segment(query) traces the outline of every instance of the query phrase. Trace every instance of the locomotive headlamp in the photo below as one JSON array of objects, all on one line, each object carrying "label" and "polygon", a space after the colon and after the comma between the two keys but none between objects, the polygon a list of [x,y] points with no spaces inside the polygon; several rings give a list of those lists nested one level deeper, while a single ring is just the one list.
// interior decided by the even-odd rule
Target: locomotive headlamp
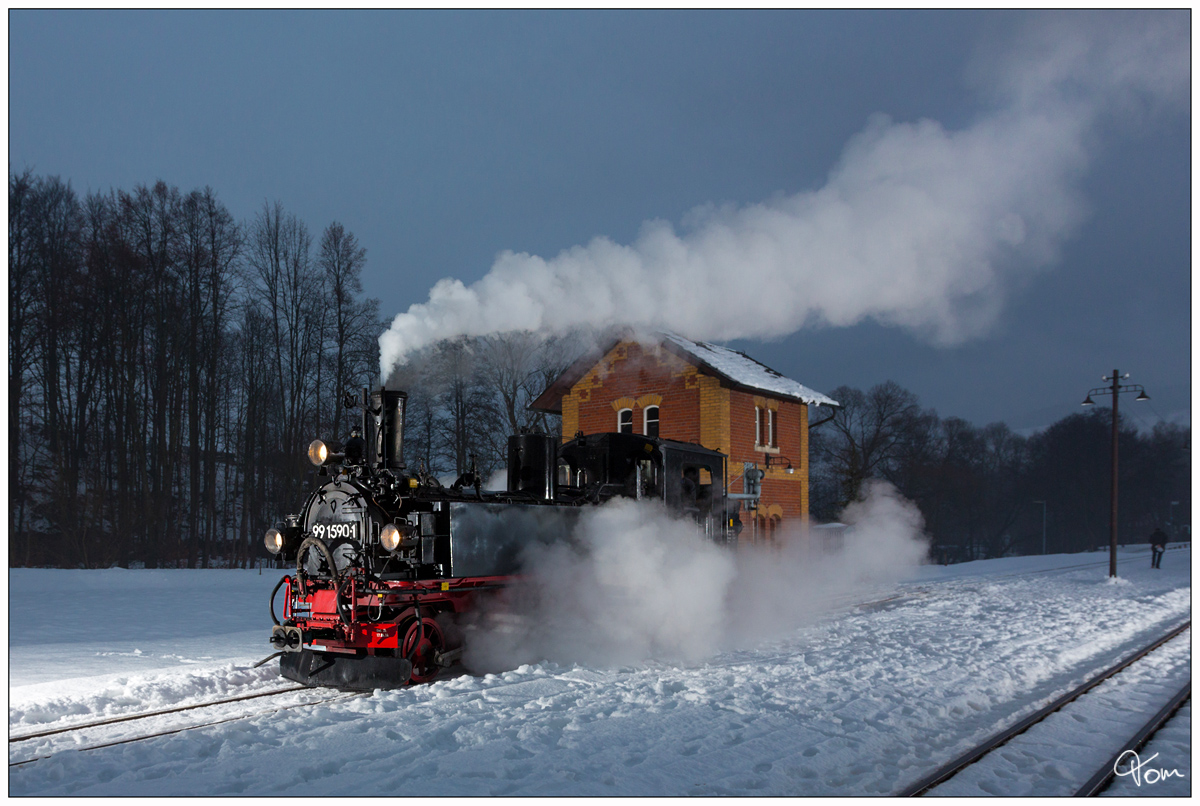
[{"label": "locomotive headlamp", "polygon": [[322,441],[318,439],[311,442],[308,451],[308,457],[311,463],[318,467],[324,465],[330,454],[328,446]]},{"label": "locomotive headlamp", "polygon": [[380,534],[380,540],[382,545],[385,550],[391,552],[396,550],[401,541],[402,535],[399,529],[393,524],[390,523],[384,526]]},{"label": "locomotive headlamp", "polygon": [[313,441],[308,448],[308,457],[311,463],[318,467],[330,464],[341,462],[344,458],[343,453],[335,453],[330,445],[319,439]]},{"label": "locomotive headlamp", "polygon": [[272,528],[266,532],[264,540],[265,545],[268,551],[272,554],[277,554],[282,550],[284,543],[284,536],[278,529]]}]

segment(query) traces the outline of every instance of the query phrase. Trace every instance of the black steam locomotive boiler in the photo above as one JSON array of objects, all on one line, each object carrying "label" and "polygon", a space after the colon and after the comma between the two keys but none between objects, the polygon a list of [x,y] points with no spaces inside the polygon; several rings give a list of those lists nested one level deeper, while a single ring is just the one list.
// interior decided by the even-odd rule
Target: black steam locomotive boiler
[{"label": "black steam locomotive boiler", "polygon": [[[346,407],[362,409],[362,421],[343,448],[316,439],[307,454],[317,469],[319,483],[300,511],[266,532],[267,550],[295,563],[295,571],[281,578],[271,595],[272,644],[279,653],[281,675],[308,685],[367,691],[429,681],[460,660],[463,649],[456,619],[502,588],[521,583],[522,560],[548,544],[570,540],[582,510],[617,497],[660,500],[667,509],[697,522],[697,531],[718,544],[733,539],[725,493],[726,455],[696,445],[629,434],[580,434],[562,446],[554,437],[527,433],[509,437],[506,491],[484,491],[478,473],[471,469],[447,487],[427,473],[406,468],[402,453],[406,393],[364,390],[360,401],[349,394]],[[276,598],[283,588],[282,612],[276,615]]]}]

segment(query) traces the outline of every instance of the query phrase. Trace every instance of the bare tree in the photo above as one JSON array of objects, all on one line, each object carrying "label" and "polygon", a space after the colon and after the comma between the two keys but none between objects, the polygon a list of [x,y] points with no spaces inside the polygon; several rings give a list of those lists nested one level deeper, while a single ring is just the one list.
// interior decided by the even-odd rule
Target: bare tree
[{"label": "bare tree", "polygon": [[241,234],[231,215],[217,199],[211,188],[188,193],[181,204],[181,267],[187,303],[187,411],[189,446],[188,566],[207,567],[210,543],[215,537],[215,494],[218,434],[217,405],[225,387],[221,382],[222,370],[219,359],[223,349],[235,275],[235,264],[241,251]]},{"label": "bare tree", "polygon": [[515,433],[530,426],[534,413],[527,409],[528,404],[541,390],[533,391],[539,384],[543,343],[542,338],[530,331],[518,331],[481,337],[477,346],[479,371],[482,382],[496,392],[507,433]]},{"label": "bare tree", "polygon": [[824,442],[825,458],[842,483],[842,506],[859,498],[863,481],[869,478],[881,476],[888,463],[896,459],[903,448],[914,436],[913,425],[920,413],[916,397],[891,380],[874,387],[867,393],[844,386],[834,390],[831,395],[841,403],[830,423],[832,437]]},{"label": "bare tree", "polygon": [[26,461],[22,417],[26,409],[27,376],[35,360],[36,337],[35,328],[38,322],[36,279],[34,267],[34,229],[37,219],[34,176],[28,170],[20,175],[10,175],[9,190],[9,309],[9,406],[10,506],[9,511],[10,563],[17,558],[17,547],[21,544],[26,564],[31,554],[30,536],[26,531],[26,493],[30,481],[27,475],[30,463]]},{"label": "bare tree", "polygon": [[476,342],[477,363],[481,381],[496,394],[496,405],[503,418],[503,436],[526,430],[558,435],[561,428],[560,418],[553,418],[544,413],[530,410],[529,406],[565,369],[580,350],[578,336],[574,334],[548,336],[528,331],[516,331],[480,337]]},{"label": "bare tree", "polygon": [[285,213],[277,201],[273,206],[266,204],[250,227],[247,259],[250,267],[252,298],[259,305],[273,342],[274,392],[279,418],[274,430],[275,463],[279,473],[278,480],[283,486],[277,493],[291,497],[298,494],[303,468],[300,451],[307,437],[318,429],[316,405],[319,386],[321,336],[324,330],[323,277],[315,271],[310,258],[311,240],[306,227],[295,215]]},{"label": "bare tree", "polygon": [[326,228],[320,244],[318,264],[324,273],[327,299],[330,306],[329,327],[331,336],[332,388],[322,396],[333,404],[330,420],[336,436],[341,436],[345,426],[345,411],[342,406],[342,395],[363,385],[372,386],[377,370],[377,338],[380,328],[377,299],[360,300],[357,296],[362,293],[361,272],[366,262],[366,250],[360,247],[356,237],[336,221]]}]

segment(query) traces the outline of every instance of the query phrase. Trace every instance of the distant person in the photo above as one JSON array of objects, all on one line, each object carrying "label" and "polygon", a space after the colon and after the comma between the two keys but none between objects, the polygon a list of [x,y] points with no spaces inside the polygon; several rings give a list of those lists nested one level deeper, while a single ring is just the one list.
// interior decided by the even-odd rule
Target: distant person
[{"label": "distant person", "polygon": [[1160,528],[1156,528],[1149,538],[1152,550],[1152,569],[1160,569],[1161,559],[1168,541],[1166,533]]}]

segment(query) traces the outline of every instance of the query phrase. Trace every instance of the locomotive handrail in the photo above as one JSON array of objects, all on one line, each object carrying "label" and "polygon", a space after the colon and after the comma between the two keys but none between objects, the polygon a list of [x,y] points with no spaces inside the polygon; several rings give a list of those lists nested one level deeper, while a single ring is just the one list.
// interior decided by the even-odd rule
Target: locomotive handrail
[{"label": "locomotive handrail", "polygon": [[[348,628],[352,626],[355,620],[354,615],[354,610],[356,601],[355,582],[354,577],[348,575],[345,580],[340,582],[335,585],[335,607],[344,626]],[[348,620],[345,614],[342,602],[343,598],[342,593],[342,587],[348,582],[350,587],[349,605],[350,615]]]},{"label": "locomotive handrail", "polygon": [[[274,611],[274,599],[281,586],[286,582],[290,583],[291,577],[285,575],[279,581],[273,589],[270,598],[270,614],[273,621],[276,626],[280,626],[281,622],[276,617]],[[285,604],[285,612],[286,610],[286,602]]]}]

